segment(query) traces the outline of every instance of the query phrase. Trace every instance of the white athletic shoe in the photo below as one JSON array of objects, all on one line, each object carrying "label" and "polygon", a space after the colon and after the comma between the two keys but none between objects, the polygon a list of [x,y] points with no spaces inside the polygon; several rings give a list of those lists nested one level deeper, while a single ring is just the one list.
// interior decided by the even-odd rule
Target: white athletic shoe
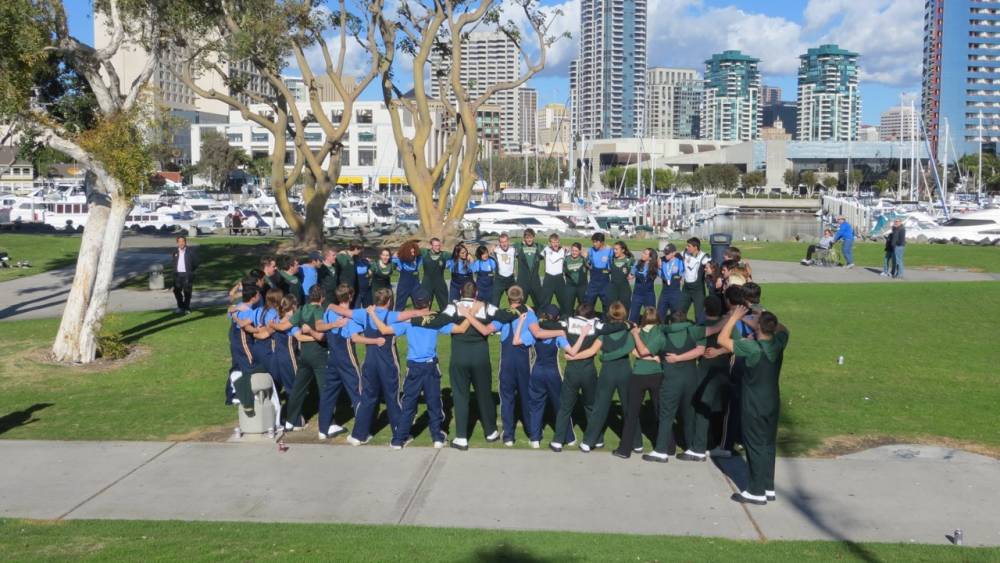
[{"label": "white athletic shoe", "polygon": [[320,432],[318,434],[318,439],[320,440],[324,440],[328,439],[329,436],[327,434]]},{"label": "white athletic shoe", "polygon": [[328,429],[326,434],[330,438],[332,438],[347,432],[349,430],[346,428],[336,424],[332,424]]},{"label": "white athletic shoe", "polygon": [[371,437],[363,441],[357,439],[350,435],[346,440],[347,443],[352,446],[360,446],[366,444],[370,441]]},{"label": "white athletic shoe", "polygon": [[641,454],[644,450],[643,447],[637,447],[632,449],[633,453]]},{"label": "white athletic shoe", "polygon": [[886,272],[882,272],[878,275],[880,275],[880,277],[889,277],[889,274]]},{"label": "white athletic shoe", "polygon": [[530,447],[533,449],[539,449],[540,447],[540,442],[538,441],[531,441],[530,443]]},{"label": "white athletic shoe", "polygon": [[445,447],[445,442],[440,441],[437,441],[433,442],[433,448],[436,449],[441,449]]},{"label": "white athletic shoe", "polygon": [[847,269],[852,269],[854,268],[854,264],[852,263],[845,265],[846,270]]},{"label": "white athletic shoe", "polygon": [[514,441],[505,441],[504,444],[505,447],[513,447],[514,445]]},{"label": "white athletic shoe", "polygon": [[577,440],[574,439],[566,444],[564,445],[567,447],[571,447],[577,444]]},{"label": "white athletic shoe", "polygon": [[776,492],[772,490],[766,490],[765,493],[766,500],[769,502],[772,502],[776,501]]},{"label": "white athletic shoe", "polygon": [[496,430],[494,432],[487,436],[485,438],[487,442],[493,442],[497,441],[500,437],[500,432]]},{"label": "white athletic shoe", "polygon": [[593,446],[593,449],[601,449],[605,447],[605,443],[601,442],[596,444]]},{"label": "white athletic shoe", "polygon": [[591,447],[590,446],[586,444],[581,442],[578,447],[581,451],[585,452],[589,452],[591,451]]}]

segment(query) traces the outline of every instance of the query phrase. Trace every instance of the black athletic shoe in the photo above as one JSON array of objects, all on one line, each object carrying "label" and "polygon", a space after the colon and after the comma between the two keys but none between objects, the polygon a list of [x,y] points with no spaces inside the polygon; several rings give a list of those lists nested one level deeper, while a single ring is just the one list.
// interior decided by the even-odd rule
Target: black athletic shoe
[{"label": "black athletic shoe", "polygon": [[767,504],[767,500],[761,500],[751,499],[746,497],[739,493],[732,493],[731,500],[744,504],[750,504],[754,505],[763,506]]},{"label": "black athletic shoe", "polygon": [[768,502],[775,502],[776,500],[776,494],[769,493],[765,495]]},{"label": "black athletic shoe", "polygon": [[554,445],[555,444],[550,443],[549,445],[549,449],[554,452],[558,453],[563,451],[563,447]]},{"label": "black athletic shoe", "polygon": [[612,451],[612,454],[616,457],[623,459],[629,459],[631,454],[631,453],[626,451],[624,452],[617,449],[616,449]]},{"label": "black athletic shoe", "polygon": [[641,458],[645,461],[660,463],[668,463],[669,459],[667,456],[662,458],[648,454],[644,454]]},{"label": "black athletic shoe", "polygon": [[707,456],[698,456],[686,453],[685,451],[681,453],[677,454],[676,458],[679,460],[688,461],[703,462],[707,461]]}]

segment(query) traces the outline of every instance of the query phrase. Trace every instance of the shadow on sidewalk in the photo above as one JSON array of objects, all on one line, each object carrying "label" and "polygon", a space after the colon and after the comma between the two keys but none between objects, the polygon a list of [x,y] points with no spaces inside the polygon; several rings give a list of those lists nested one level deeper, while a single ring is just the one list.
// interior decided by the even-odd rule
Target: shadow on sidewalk
[{"label": "shadow on sidewalk", "polygon": [[21,411],[15,411],[0,418],[0,434],[3,434],[17,427],[36,422],[38,419],[33,416],[35,412],[39,411],[54,405],[53,403],[37,403]]},{"label": "shadow on sidewalk", "polygon": [[[870,562],[878,561],[877,557],[862,545],[849,539],[814,506],[815,500],[812,492],[808,490],[796,462],[783,465],[787,473],[778,477],[776,487],[778,498],[777,502],[788,505],[808,521],[811,525],[831,539],[840,542],[859,560]],[[745,490],[749,482],[749,473],[746,461],[741,457],[728,458],[712,458],[713,462],[735,485],[740,490]],[[790,408],[784,406],[781,413],[780,443],[801,443],[805,438],[797,435],[795,420]],[[761,511],[769,510],[769,507],[759,507]],[[751,513],[757,510],[756,506]]]},{"label": "shadow on sidewalk", "polygon": [[213,317],[225,314],[226,307],[208,307],[203,309],[199,309],[188,315],[179,315],[173,312],[168,312],[159,317],[124,330],[121,334],[126,343],[134,343],[146,337],[157,333],[161,331],[184,325],[188,323],[203,320],[208,317]]}]

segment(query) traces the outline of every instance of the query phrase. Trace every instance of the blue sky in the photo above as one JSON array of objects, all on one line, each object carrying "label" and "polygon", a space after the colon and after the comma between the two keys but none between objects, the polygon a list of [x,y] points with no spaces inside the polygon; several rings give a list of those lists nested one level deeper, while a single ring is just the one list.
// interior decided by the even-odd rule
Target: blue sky
[{"label": "blue sky", "polygon": [[[797,57],[810,47],[833,42],[860,53],[863,122],[877,125],[881,112],[898,103],[901,93],[919,92],[922,43],[923,3],[918,0],[735,0],[648,0],[649,65],[703,68],[703,61],[713,53],[729,48],[737,48],[760,59],[764,84],[782,87],[784,99],[795,99]],[[575,55],[579,21],[579,0],[544,0],[543,4],[561,9],[565,14],[552,26],[556,32],[569,31],[574,39],[561,41],[549,52],[547,69],[530,83],[539,90],[539,104],[568,101],[568,63]],[[86,42],[92,42],[91,0],[65,0],[72,31]]]}]

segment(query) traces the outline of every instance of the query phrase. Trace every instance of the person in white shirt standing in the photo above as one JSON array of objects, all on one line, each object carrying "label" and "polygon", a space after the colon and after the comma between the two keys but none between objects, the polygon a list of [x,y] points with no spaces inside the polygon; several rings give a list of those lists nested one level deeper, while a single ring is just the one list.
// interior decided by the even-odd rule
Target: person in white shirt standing
[{"label": "person in white shirt standing", "polygon": [[680,302],[680,310],[686,312],[692,304],[694,305],[696,321],[697,324],[703,324],[705,320],[704,302],[705,298],[705,265],[712,259],[700,249],[700,238],[689,238],[687,242],[686,249],[682,256],[684,265],[683,280],[683,287]]},{"label": "person in white shirt standing", "polygon": [[501,297],[505,294],[509,288],[515,284],[515,272],[516,250],[510,243],[509,235],[506,233],[502,233],[499,238],[498,245],[493,247],[492,252],[496,259],[497,263],[497,273],[491,300],[492,306],[499,306]]},{"label": "person in white shirt standing", "polygon": [[564,264],[567,253],[567,249],[561,246],[559,235],[554,233],[549,236],[549,245],[541,251],[544,258],[545,272],[541,287],[539,307],[544,307],[552,302],[553,295],[557,300],[561,311],[566,310],[567,306],[564,302],[566,298],[564,271]]},{"label": "person in white shirt standing", "polygon": [[177,305],[176,314],[187,314],[191,313],[190,304],[192,295],[193,275],[198,264],[194,249],[187,246],[185,236],[176,236],[176,248],[172,256],[175,274],[174,278],[173,291]]}]

